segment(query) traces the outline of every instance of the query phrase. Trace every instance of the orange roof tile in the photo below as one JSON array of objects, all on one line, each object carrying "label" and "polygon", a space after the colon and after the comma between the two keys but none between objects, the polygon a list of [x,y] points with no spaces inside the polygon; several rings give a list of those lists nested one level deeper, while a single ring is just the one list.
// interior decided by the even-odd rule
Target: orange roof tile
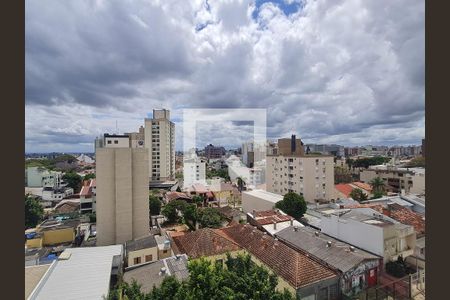
[{"label": "orange roof tile", "polygon": [[194,258],[198,258],[202,256],[210,256],[222,254],[229,251],[236,251],[241,249],[241,247],[231,240],[226,238],[215,230],[208,228],[203,228],[205,229],[200,229],[193,232],[189,232],[182,236],[172,236],[175,243],[180,253],[186,253],[189,257]]},{"label": "orange roof tile", "polygon": [[261,261],[295,288],[302,287],[318,281],[337,276],[335,272],[309,257],[304,254],[298,252],[286,245],[277,241],[272,237],[268,235],[248,224],[244,225],[241,224],[220,229],[224,234],[251,253],[254,256]]},{"label": "orange roof tile", "polygon": [[353,189],[353,187],[348,184],[336,184],[335,187],[339,192],[345,195],[345,197],[349,197],[350,194]]}]

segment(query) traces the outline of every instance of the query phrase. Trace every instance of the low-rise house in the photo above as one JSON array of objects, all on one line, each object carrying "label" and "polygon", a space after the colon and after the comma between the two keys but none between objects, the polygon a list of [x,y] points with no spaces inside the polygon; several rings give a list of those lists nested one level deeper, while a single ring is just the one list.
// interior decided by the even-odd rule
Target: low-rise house
[{"label": "low-rise house", "polygon": [[25,231],[26,237],[26,244],[28,248],[39,248],[45,246],[49,246],[62,244],[67,243],[72,243],[75,239],[80,221],[75,219],[70,219],[66,220],[47,220],[43,222],[35,228],[30,228]]},{"label": "low-rise house", "polygon": [[381,258],[347,243],[337,240],[310,227],[297,227],[291,226],[276,233],[275,235],[279,240],[296,249],[310,256],[320,260],[325,264],[337,270],[340,274],[340,288],[342,292],[348,296],[353,296],[366,289],[376,285],[379,272],[379,265],[382,263]]},{"label": "low-rise house", "polygon": [[184,200],[188,202],[192,202],[192,197],[189,196],[185,193],[174,191],[170,191],[172,192],[167,192],[164,197],[164,201],[166,204],[172,201],[177,200]]},{"label": "low-rise house", "polygon": [[110,288],[115,284],[121,275],[123,264],[123,249],[122,245],[111,245],[113,246],[78,248],[67,248],[45,271],[37,272],[30,272],[26,270],[25,275],[25,280],[29,295],[26,299],[32,300],[37,299],[103,299],[108,296]]},{"label": "low-rise house", "polygon": [[54,208],[54,212],[58,214],[63,214],[76,212],[80,210],[80,199],[67,199],[60,201]]},{"label": "low-rise house", "polygon": [[211,257],[215,259],[224,259],[226,252],[238,252],[243,249],[239,245],[222,235],[219,229],[204,228],[178,236],[172,236],[175,245],[174,252],[178,254],[187,254],[189,258]]},{"label": "low-rise house", "polygon": [[141,291],[148,294],[154,287],[159,287],[166,276],[173,276],[180,281],[186,280],[189,276],[189,272],[187,267],[188,257],[185,255],[177,255],[153,262],[131,267],[126,269],[123,277],[124,281],[131,284],[134,280],[141,285]]},{"label": "low-rise house", "polygon": [[278,209],[275,210],[257,211],[250,212],[252,213],[247,213],[247,221],[248,223],[257,227],[261,230],[267,232],[271,235],[275,234],[281,230],[291,226],[303,227],[304,225],[282,211]]},{"label": "low-rise house", "polygon": [[96,211],[96,180],[94,179],[91,179],[83,181],[83,185],[81,189],[79,194],[80,204],[80,213],[84,214],[85,213],[95,213]]},{"label": "low-rise house", "polygon": [[42,193],[42,198],[43,200],[52,201],[61,201],[61,200],[74,194],[74,192],[73,188],[67,187],[53,188],[55,187],[44,187]]},{"label": "low-rise house", "polygon": [[339,209],[333,210],[331,209],[324,213],[320,223],[322,232],[335,238],[346,242],[379,256],[383,257],[384,264],[390,261],[395,261],[400,255],[404,258],[413,254],[416,240],[416,234],[413,226],[402,224],[370,208],[358,208],[354,209]]},{"label": "low-rise house", "polygon": [[157,244],[158,250],[158,259],[163,259],[171,256],[172,255],[171,244],[170,239],[164,235],[163,236],[159,235],[156,235],[154,236]]},{"label": "low-rise house", "polygon": [[251,191],[246,191],[242,192],[242,208],[244,213],[252,212],[253,210],[260,211],[265,210],[269,210],[273,209],[276,203],[283,200],[283,196],[262,190],[253,190]]},{"label": "low-rise house", "polygon": [[125,254],[127,265],[128,267],[141,264],[143,263],[157,261],[158,259],[158,246],[154,235],[150,235],[148,236],[142,237],[125,243]]},{"label": "low-rise house", "polygon": [[232,222],[233,221],[237,223],[238,223],[242,220],[245,220],[245,214],[240,211],[240,210],[232,208],[233,207],[228,206],[218,207],[217,209],[228,222]]},{"label": "low-rise house", "polygon": [[223,182],[219,181],[221,182],[214,182],[209,186],[209,190],[214,194],[216,200],[219,207],[227,205],[233,202],[233,198],[234,196],[233,192],[234,188],[232,184]]},{"label": "low-rise house", "polygon": [[286,288],[303,299],[340,299],[341,294],[339,286],[339,279],[336,271],[311,258],[307,255],[297,251],[265,233],[248,224],[244,225],[241,224],[221,229],[222,233],[235,242],[251,254],[252,258],[256,263],[263,264],[267,267],[279,277],[278,289]]}]

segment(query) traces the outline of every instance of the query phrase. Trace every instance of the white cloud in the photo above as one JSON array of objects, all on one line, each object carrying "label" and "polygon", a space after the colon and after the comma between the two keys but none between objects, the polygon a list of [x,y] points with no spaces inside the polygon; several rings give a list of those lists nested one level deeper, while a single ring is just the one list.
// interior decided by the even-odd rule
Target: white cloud
[{"label": "white cloud", "polygon": [[[419,143],[424,133],[424,1],[365,1],[359,0],[307,1],[300,11],[286,15],[276,4],[266,3],[260,6],[256,20],[251,17],[256,4],[252,1],[114,1],[66,1],[26,2],[26,151],[55,148],[75,151],[86,148],[86,137],[92,138],[101,130],[115,128],[115,119],[129,130],[143,124],[143,117],[154,108],[170,108],[174,116],[181,117],[181,108],[268,108],[268,136],[274,138],[288,135],[293,131],[310,142],[329,142],[345,144],[391,143]],[[223,143],[233,144],[232,128],[224,126],[213,135]],[[64,134],[80,138],[65,139]],[[95,115],[107,115],[97,119]]]}]

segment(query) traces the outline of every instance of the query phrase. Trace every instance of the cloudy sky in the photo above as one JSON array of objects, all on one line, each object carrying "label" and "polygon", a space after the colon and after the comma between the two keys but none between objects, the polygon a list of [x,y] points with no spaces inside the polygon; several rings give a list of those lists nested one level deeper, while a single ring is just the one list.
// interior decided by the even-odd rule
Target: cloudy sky
[{"label": "cloudy sky", "polygon": [[[93,139],[100,133],[116,131],[116,121],[119,132],[135,131],[156,107],[171,109],[172,119],[177,123],[177,148],[182,149],[183,108],[267,108],[267,137],[274,139],[295,133],[308,143],[339,143],[344,145],[391,144],[419,144],[425,133],[424,48],[424,0],[418,0],[255,0],[191,1],[149,0],[145,1],[105,0],[42,1],[26,0],[26,54],[25,61],[26,83],[26,152],[64,151],[68,152],[93,151]],[[230,122],[201,123],[197,135],[199,144],[210,142],[237,146],[252,129],[248,123]]]}]

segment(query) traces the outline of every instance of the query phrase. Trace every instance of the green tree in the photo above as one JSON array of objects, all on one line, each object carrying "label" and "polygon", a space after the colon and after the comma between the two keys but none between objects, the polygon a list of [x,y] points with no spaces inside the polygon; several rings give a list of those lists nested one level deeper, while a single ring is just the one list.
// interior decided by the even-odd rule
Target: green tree
[{"label": "green tree", "polygon": [[25,194],[25,228],[32,228],[39,224],[39,222],[43,219],[44,211],[43,207],[42,206],[39,202],[40,201],[36,199],[27,194],[26,196]]},{"label": "green tree", "polygon": [[199,206],[203,206],[204,201],[202,197],[198,195],[194,195],[196,196],[193,196],[192,200],[197,206],[201,205]]},{"label": "green tree", "polygon": [[180,210],[180,212],[184,211],[185,207],[187,204],[185,201],[181,200],[173,200],[167,204],[162,208],[161,213],[163,215],[167,218],[169,223],[175,223],[179,221],[179,217],[178,213]]},{"label": "green tree", "polygon": [[423,157],[416,157],[406,164],[405,167],[411,168],[416,167],[425,167],[425,158]]},{"label": "green tree", "polygon": [[369,183],[371,186],[374,193],[374,194],[377,192],[382,194],[383,195],[385,191],[385,186],[384,181],[379,177],[375,177],[377,178],[372,179]]},{"label": "green tree", "polygon": [[196,224],[198,219],[198,215],[197,206],[194,204],[187,204],[182,212],[183,216],[183,221],[191,230],[195,230]]},{"label": "green tree", "polygon": [[303,196],[300,195],[293,192],[288,192],[290,193],[285,194],[282,200],[276,203],[275,207],[279,209],[298,220],[303,216],[307,209],[307,206]]},{"label": "green tree", "polygon": [[349,195],[352,199],[357,201],[359,202],[364,201],[368,199],[367,195],[360,189],[358,188],[353,188]]},{"label": "green tree", "polygon": [[82,177],[76,173],[72,172],[68,172],[63,175],[62,178],[67,184],[70,187],[74,189],[74,193],[78,193],[80,190],[81,189]]},{"label": "green tree", "polygon": [[210,207],[206,207],[206,208],[201,209],[198,214],[198,221],[202,228],[220,228],[222,225],[223,218],[219,211],[215,209]]},{"label": "green tree", "polygon": [[150,215],[159,215],[161,211],[161,202],[158,197],[154,196],[155,195],[150,195],[149,198],[149,203]]},{"label": "green tree", "polygon": [[[263,300],[292,300],[296,298],[286,289],[282,292],[276,290],[278,282],[277,276],[264,267],[256,264],[252,261],[250,255],[246,254],[240,254],[234,258],[228,253],[225,262],[226,268],[222,262],[217,261],[213,263],[209,259],[202,258],[190,261],[188,265],[189,273],[189,278],[182,282],[171,276],[165,277],[159,287],[154,287],[150,293],[145,294],[140,291],[140,286],[134,282],[130,284],[126,283],[120,283],[111,291],[109,299],[113,300],[120,299],[130,299],[161,300],[165,299],[178,300],[193,300],[197,299],[220,300],[225,299],[244,300],[248,299]],[[123,298],[118,297],[123,294]]]},{"label": "green tree", "polygon": [[96,177],[95,173],[88,173],[90,174],[86,174],[83,178],[83,180],[87,180],[96,178]]},{"label": "green tree", "polygon": [[244,180],[240,177],[237,177],[237,182],[239,191],[242,192],[243,189],[246,184]]}]

